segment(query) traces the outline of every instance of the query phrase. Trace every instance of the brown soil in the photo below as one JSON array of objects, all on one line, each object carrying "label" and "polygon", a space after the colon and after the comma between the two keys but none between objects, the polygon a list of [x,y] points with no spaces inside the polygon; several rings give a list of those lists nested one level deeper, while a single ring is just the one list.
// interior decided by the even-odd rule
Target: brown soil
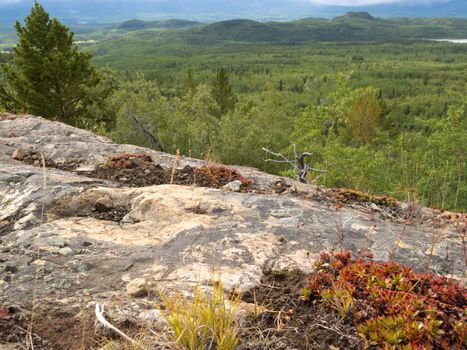
[{"label": "brown soil", "polygon": [[[4,307],[0,308],[0,344],[16,344],[26,348],[26,344],[31,344],[31,339],[35,349],[39,350],[54,349],[55,337],[43,337],[43,335],[37,332],[45,329],[50,332],[54,327],[60,324],[57,322],[53,322],[53,327],[48,323],[47,327],[42,327],[42,321],[39,317],[34,324],[40,325],[38,328],[34,327],[30,335],[28,332],[30,323],[28,318],[17,307],[12,306],[8,307]],[[70,334],[66,334],[65,337],[70,337]],[[49,342],[50,339],[53,342]]]},{"label": "brown soil", "polygon": [[[96,170],[89,172],[77,172],[83,175],[90,177],[117,182],[129,187],[140,187],[166,184],[189,185],[194,185],[202,187],[219,188],[233,181],[239,180],[241,183],[241,191],[245,191],[253,183],[235,170],[222,166],[204,166],[199,168],[187,166],[181,169],[173,169],[154,163],[150,155],[142,154],[130,154],[124,153],[109,158],[105,163],[98,166]],[[42,157],[41,153],[32,148],[25,150],[21,150],[21,156],[14,159],[22,161],[27,164],[42,167]],[[74,171],[78,166],[80,162],[77,160],[66,163],[59,164],[48,158],[44,158],[45,167],[55,168],[66,171]]]},{"label": "brown soil", "polygon": [[90,318],[69,317],[50,317],[45,315],[37,318],[34,323],[35,324],[34,331],[40,338],[46,341],[48,345],[48,349],[65,350],[69,350],[90,349],[97,345],[98,341],[98,336],[95,334],[94,319]]},{"label": "brown soil", "polygon": [[89,213],[85,213],[79,216],[89,217],[92,217],[100,220],[104,220],[116,222],[120,222],[123,218],[124,216],[130,212],[131,206],[129,205],[120,205],[122,206],[117,206],[113,208],[109,208],[109,210],[107,211],[103,211],[95,210]]},{"label": "brown soil", "polygon": [[261,313],[248,317],[240,332],[240,342],[238,350],[295,349],[349,349],[360,349],[360,344],[351,320],[342,320],[322,304],[315,304],[301,300],[301,291],[307,284],[308,276],[300,273],[286,275],[279,275],[269,274],[264,276],[260,285],[242,296],[242,300],[259,305],[259,309],[264,309]]},{"label": "brown soil", "polygon": [[130,187],[139,187],[166,184],[189,185],[194,185],[204,187],[219,188],[233,181],[238,180],[242,183],[241,190],[245,190],[250,186],[251,182],[236,171],[222,166],[206,166],[198,168],[187,166],[181,169],[170,169],[159,164],[155,164],[149,156],[145,155],[137,155],[123,154],[111,158],[104,164],[98,167],[95,171],[86,173],[85,175],[91,177],[118,182]]},{"label": "brown soil", "polygon": [[51,345],[37,334],[34,329],[30,337],[28,335],[29,321],[17,307],[11,306],[9,307],[0,307],[0,344],[8,343],[26,345],[26,342],[32,339],[35,349],[40,350],[50,349]]},{"label": "brown soil", "polygon": [[[33,344],[35,350],[71,350],[98,349],[113,339],[118,338],[114,333],[103,334],[101,329],[95,325],[95,316],[79,314],[75,316],[69,315],[58,315],[40,314],[35,316],[33,325],[32,334]],[[18,349],[26,349],[29,342],[28,330],[30,321],[19,309],[12,307],[7,308],[0,308],[0,349],[2,348],[1,344],[16,344]],[[125,327],[129,325],[117,325],[127,333],[131,335],[135,334],[134,327]]]}]

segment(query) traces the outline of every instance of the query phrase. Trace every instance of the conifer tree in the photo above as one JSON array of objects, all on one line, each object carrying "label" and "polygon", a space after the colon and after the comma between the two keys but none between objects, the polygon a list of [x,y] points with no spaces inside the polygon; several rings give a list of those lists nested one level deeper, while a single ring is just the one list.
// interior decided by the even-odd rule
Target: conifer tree
[{"label": "conifer tree", "polygon": [[192,69],[188,69],[187,72],[187,74],[184,82],[183,89],[184,94],[189,94],[187,95],[193,96],[193,95],[195,92],[197,85],[195,81],[193,71]]},{"label": "conifer tree", "polygon": [[22,111],[49,118],[53,118],[74,125],[78,123],[90,99],[89,90],[98,83],[98,77],[90,62],[90,54],[79,52],[73,42],[73,33],[56,19],[50,19],[49,15],[39,3],[36,1],[30,13],[26,18],[24,27],[17,21],[15,26],[19,41],[17,46],[14,50],[14,57],[11,64],[3,64],[2,69],[6,84],[0,87],[0,103],[12,111]]},{"label": "conifer tree", "polygon": [[217,70],[216,76],[212,84],[211,94],[215,101],[216,101],[217,107],[215,111],[213,111],[213,115],[219,118],[226,114],[229,110],[233,110],[235,105],[235,100],[229,80],[228,75],[224,68],[221,68]]}]

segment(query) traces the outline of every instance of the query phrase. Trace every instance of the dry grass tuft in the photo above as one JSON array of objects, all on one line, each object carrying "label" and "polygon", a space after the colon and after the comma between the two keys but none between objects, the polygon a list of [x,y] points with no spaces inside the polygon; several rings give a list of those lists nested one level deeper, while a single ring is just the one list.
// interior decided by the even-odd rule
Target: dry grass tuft
[{"label": "dry grass tuft", "polygon": [[178,294],[172,297],[160,295],[163,304],[158,306],[173,331],[173,340],[185,349],[196,350],[207,349],[232,350],[236,348],[238,341],[237,335],[238,331],[235,320],[235,316],[238,305],[238,298],[230,301],[226,300],[221,281],[216,281],[213,276],[212,281],[212,292],[209,296],[204,292],[199,283],[193,292],[193,302],[188,302],[182,295]]}]

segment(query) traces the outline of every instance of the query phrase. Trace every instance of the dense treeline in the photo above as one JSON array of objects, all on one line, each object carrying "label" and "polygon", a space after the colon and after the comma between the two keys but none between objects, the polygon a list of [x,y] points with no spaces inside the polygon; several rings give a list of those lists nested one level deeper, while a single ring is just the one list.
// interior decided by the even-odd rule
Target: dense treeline
[{"label": "dense treeline", "polygon": [[[458,210],[467,208],[467,184],[465,170],[465,146],[467,142],[467,114],[465,104],[467,81],[467,46],[433,42],[365,43],[318,43],[303,45],[275,45],[263,43],[254,44],[235,42],[216,44],[185,43],[176,30],[157,35],[152,30],[133,33],[86,48],[94,55],[93,62],[102,68],[95,72],[95,83],[86,87],[90,103],[79,102],[80,114],[71,123],[107,135],[116,141],[154,147],[135,122],[134,116],[160,140],[164,150],[174,153],[178,148],[183,155],[214,160],[228,164],[252,165],[266,171],[294,176],[290,169],[283,165],[266,162],[265,148],[291,156],[291,143],[296,144],[299,150],[313,152],[309,160],[313,167],[325,171],[310,173],[310,181],[328,186],[349,187],[377,194],[389,194],[397,198]],[[47,117],[61,118],[58,113]]]}]

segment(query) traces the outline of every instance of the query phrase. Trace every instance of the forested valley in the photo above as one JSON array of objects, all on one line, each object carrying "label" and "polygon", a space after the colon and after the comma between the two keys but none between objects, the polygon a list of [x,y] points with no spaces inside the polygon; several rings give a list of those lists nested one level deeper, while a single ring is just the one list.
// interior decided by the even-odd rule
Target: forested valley
[{"label": "forested valley", "polygon": [[[311,25],[306,20],[294,22],[293,30],[285,25],[253,25],[251,21],[238,21],[185,29],[148,29],[126,32],[110,38],[100,30],[93,34],[106,40],[80,46],[80,51],[91,54],[96,76],[96,83],[88,89],[89,99],[67,123],[95,131],[118,142],[140,145],[220,163],[252,166],[271,173],[294,177],[294,172],[290,165],[265,161],[272,156],[264,148],[293,159],[293,145],[300,152],[313,153],[307,160],[313,169],[308,176],[308,182],[319,185],[354,189],[450,210],[464,210],[467,206],[467,185],[465,169],[465,147],[467,140],[466,88],[467,84],[467,45],[421,39],[438,39],[444,34],[459,38],[465,34],[461,19],[443,33],[446,23],[406,23],[402,21],[390,25],[381,20],[353,15],[339,19],[339,25],[330,26],[326,20],[312,26],[312,31],[325,35],[305,39]],[[157,146],[141,129],[141,124],[161,141]],[[13,55],[3,52],[0,62],[9,62]],[[91,32],[77,36],[86,39],[94,38]],[[0,109],[12,110],[5,101]],[[338,35],[347,27],[347,37]],[[399,36],[394,28],[404,28]]]}]

